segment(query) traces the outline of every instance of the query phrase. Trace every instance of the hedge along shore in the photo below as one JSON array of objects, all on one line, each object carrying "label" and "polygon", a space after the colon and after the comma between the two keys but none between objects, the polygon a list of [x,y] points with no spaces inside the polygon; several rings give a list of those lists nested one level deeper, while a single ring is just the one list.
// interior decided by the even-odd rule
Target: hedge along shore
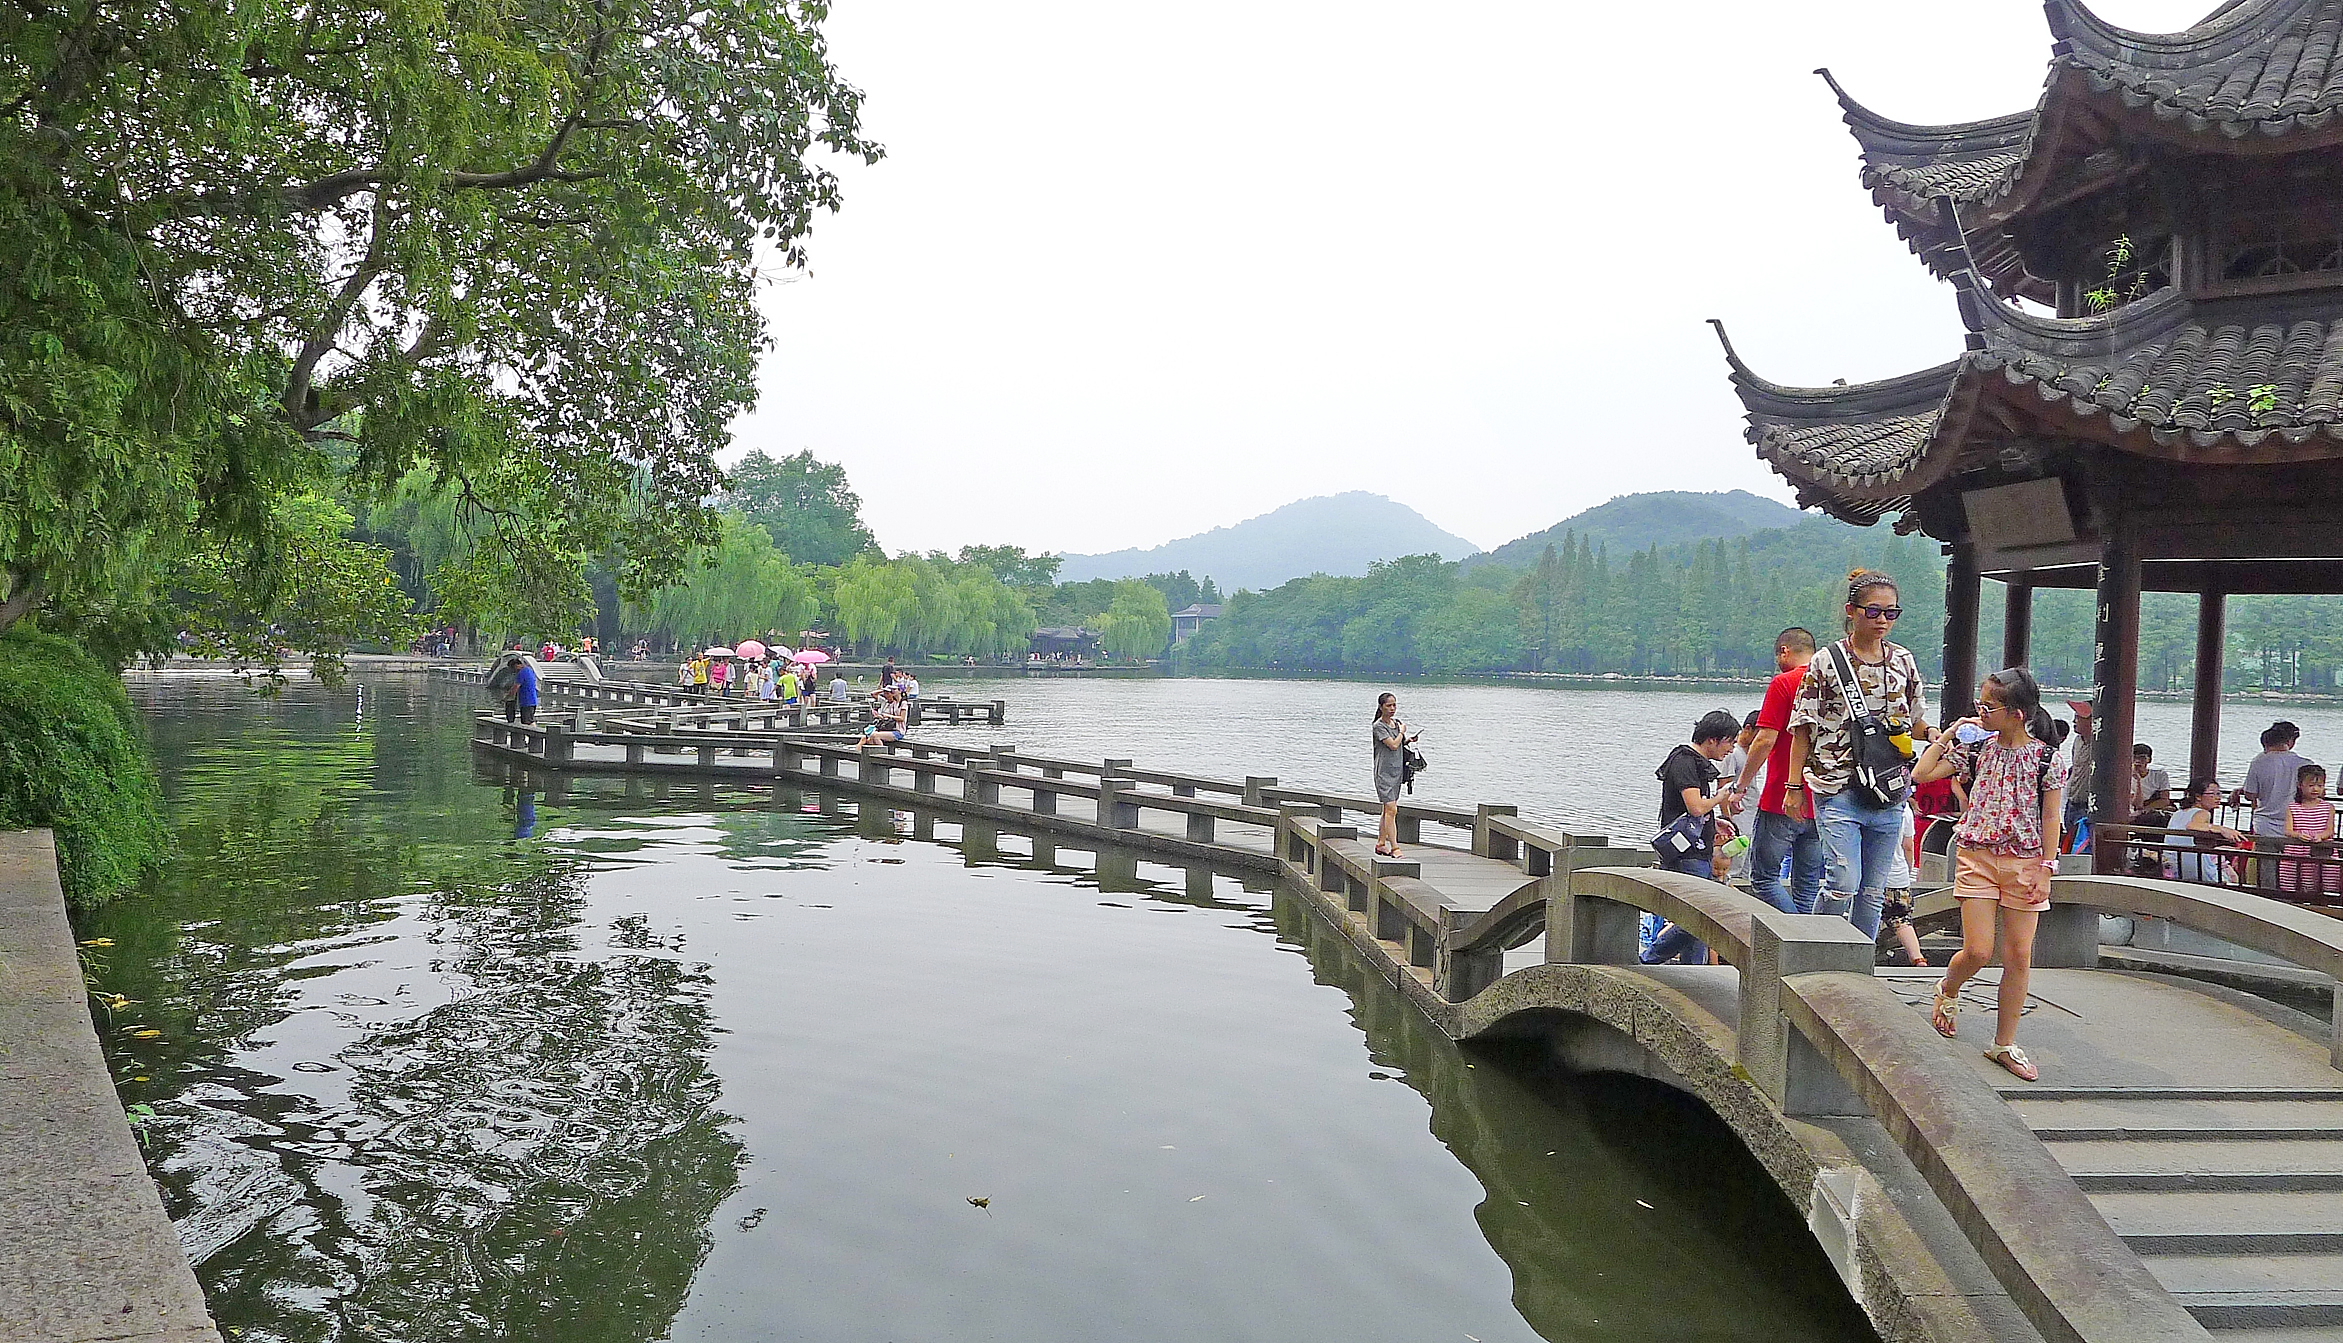
[{"label": "hedge along shore", "polygon": [[97,1038],[58,873],[54,839],[48,830],[0,831],[0,1343],[217,1343],[220,1338],[128,1124]]}]

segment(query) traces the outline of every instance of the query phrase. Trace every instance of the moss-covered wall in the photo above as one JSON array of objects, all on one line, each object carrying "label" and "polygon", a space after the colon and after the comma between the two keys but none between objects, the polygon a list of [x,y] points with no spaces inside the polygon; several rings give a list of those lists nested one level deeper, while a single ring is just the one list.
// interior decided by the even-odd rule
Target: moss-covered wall
[{"label": "moss-covered wall", "polygon": [[117,675],[69,640],[32,631],[22,623],[0,636],[0,830],[47,826],[55,830],[63,883],[69,903],[82,908],[102,903],[132,888],[145,870],[159,863],[167,845],[158,784],[135,713]]}]

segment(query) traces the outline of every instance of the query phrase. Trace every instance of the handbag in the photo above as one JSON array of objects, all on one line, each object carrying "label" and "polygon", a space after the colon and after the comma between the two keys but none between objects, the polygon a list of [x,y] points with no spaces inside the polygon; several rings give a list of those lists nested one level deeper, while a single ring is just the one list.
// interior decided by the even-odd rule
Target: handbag
[{"label": "handbag", "polygon": [[1888,726],[1872,711],[1842,640],[1829,647],[1829,665],[1849,712],[1847,727],[1852,739],[1850,786],[1860,800],[1874,809],[1902,805],[1911,791],[1910,767],[1901,749],[1896,746]]},{"label": "handbag", "polygon": [[1411,743],[1404,746],[1402,752],[1403,759],[1401,775],[1401,784],[1412,795],[1414,777],[1426,770],[1429,766],[1423,757]]},{"label": "handbag", "polygon": [[1663,828],[1650,842],[1663,861],[1673,861],[1682,859],[1697,851],[1708,848],[1707,817],[1697,816],[1687,812]]}]

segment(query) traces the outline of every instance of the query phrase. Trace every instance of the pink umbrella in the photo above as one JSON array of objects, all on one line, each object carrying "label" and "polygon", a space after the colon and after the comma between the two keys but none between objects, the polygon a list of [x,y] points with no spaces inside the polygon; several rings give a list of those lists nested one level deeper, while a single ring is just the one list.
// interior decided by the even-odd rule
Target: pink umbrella
[{"label": "pink umbrella", "polygon": [[739,642],[735,647],[736,651],[740,657],[748,659],[758,659],[763,657],[767,650],[764,644],[757,640],[750,639]]},{"label": "pink umbrella", "polygon": [[795,654],[795,661],[807,665],[817,665],[831,660],[827,653],[817,650],[806,650]]}]

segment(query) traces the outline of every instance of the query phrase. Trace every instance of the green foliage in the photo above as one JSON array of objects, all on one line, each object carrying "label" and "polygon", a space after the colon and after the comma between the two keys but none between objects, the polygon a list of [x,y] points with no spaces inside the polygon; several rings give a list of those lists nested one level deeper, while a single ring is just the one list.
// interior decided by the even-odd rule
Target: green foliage
[{"label": "green foliage", "polygon": [[[708,501],[729,424],[754,398],[754,359],[764,337],[754,298],[761,260],[797,264],[813,213],[836,205],[837,182],[810,160],[824,150],[876,158],[858,129],[859,95],[829,67],[820,1],[529,0],[486,9],[415,0],[354,4],[170,6],[67,0],[0,10],[0,384],[0,628],[42,598],[64,617],[143,603],[151,569],[213,550],[231,567],[269,564],[281,501],[339,484],[372,501],[423,469],[494,557],[451,585],[477,594],[574,596],[582,560],[623,534],[622,581],[637,596],[676,573],[689,549],[715,539]],[[121,622],[150,635],[171,621]]]},{"label": "green foliage", "polygon": [[1802,624],[1829,638],[1839,632],[1844,573],[1860,563],[1904,578],[1900,635],[1927,668],[1941,659],[1943,562],[1930,542],[1818,520],[1729,541],[1635,551],[1623,561],[1569,533],[1525,572],[1487,564],[1466,571],[1426,554],[1375,565],[1361,578],[1318,576],[1295,580],[1267,593],[1241,593],[1180,652],[1184,665],[1200,669],[1245,667],[1359,673],[1468,674],[1539,665],[1550,671],[1685,675],[1760,675],[1771,671],[1773,638],[1784,625]]},{"label": "green foliage", "polygon": [[1145,575],[1141,580],[1161,593],[1168,607],[1175,611],[1199,604],[1220,604],[1223,600],[1214,580],[1208,576],[1200,583],[1185,569],[1172,573],[1156,573]]},{"label": "green foliage", "polygon": [[1090,622],[1101,634],[1101,647],[1111,656],[1136,660],[1162,655],[1168,645],[1174,628],[1163,593],[1145,581],[1127,579],[1116,581],[1110,608]]},{"label": "green foliage", "polygon": [[1022,588],[1050,588],[1063,562],[1063,557],[1052,554],[1029,554],[1021,547],[1009,545],[992,546],[965,546],[960,551],[957,558],[961,563],[980,565],[990,570],[1005,583]]},{"label": "green foliage", "polygon": [[877,553],[878,546],[860,516],[861,500],[850,488],[842,465],[820,462],[808,451],[777,460],[760,451],[750,451],[732,469],[725,479],[724,503],[765,527],[775,547],[800,563],[839,567],[860,555]]},{"label": "green foliage", "polygon": [[410,600],[400,587],[387,550],[351,539],[352,517],[336,500],[301,494],[277,504],[272,523],[276,538],[256,557],[238,557],[209,546],[186,557],[173,573],[174,609],[183,618],[192,654],[230,661],[240,672],[255,667],[270,686],[282,685],[281,666],[290,648],[307,651],[311,673],[329,686],[341,684],[347,671],[344,656],[356,642],[400,648],[418,632]]},{"label": "green foliage", "polygon": [[865,554],[837,572],[831,596],[839,629],[851,643],[877,651],[906,654],[927,653],[990,658],[1022,649],[1036,626],[1035,611],[1023,592],[1002,582],[993,570],[978,563],[961,563],[939,554],[889,559]]},{"label": "green foliage", "polygon": [[20,626],[0,636],[0,829],[51,827],[56,833],[64,888],[70,904],[84,908],[100,904],[132,886],[143,872],[158,865],[167,848],[158,787],[133,710],[115,672],[68,640]]},{"label": "green foliage", "polygon": [[[2227,607],[2224,683],[2229,688],[2287,692],[2343,689],[2343,598],[2320,595],[2230,596]],[[2094,596],[2090,591],[2038,589],[2034,595],[2032,666],[2044,684],[2077,688],[2091,686],[2094,676]],[[2143,593],[2140,665],[2140,685],[2151,690],[2184,690],[2193,684],[2198,600],[2192,593]],[[1994,662],[2000,650],[1995,626],[1989,619],[1985,631],[1985,661]],[[1983,605],[1988,613],[2000,610],[2000,585],[1988,584]]]},{"label": "green foliage", "polygon": [[818,615],[819,605],[813,580],[774,546],[766,529],[742,515],[727,512],[720,516],[720,542],[700,556],[700,563],[683,582],[658,591],[645,611],[634,613],[637,625],[677,645],[698,647],[777,632],[790,641]]}]

